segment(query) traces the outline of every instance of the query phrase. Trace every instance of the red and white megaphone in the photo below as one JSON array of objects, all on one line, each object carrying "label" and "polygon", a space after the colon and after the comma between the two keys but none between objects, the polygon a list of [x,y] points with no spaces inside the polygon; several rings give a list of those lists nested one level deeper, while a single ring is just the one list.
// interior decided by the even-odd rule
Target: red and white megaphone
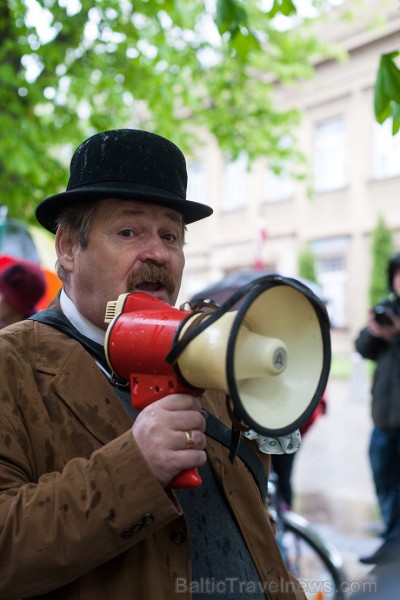
[{"label": "red and white megaphone", "polygon": [[[108,324],[105,341],[105,352],[110,367],[119,378],[129,381],[133,406],[139,410],[163,396],[174,393],[190,393],[200,396],[205,389],[221,390],[230,397],[235,418],[262,435],[276,437],[291,433],[306,422],[320,401],[328,380],[331,356],[329,322],[325,305],[309,288],[296,280],[275,275],[268,275],[245,286],[213,312],[177,309],[144,293],[123,294],[115,301],[108,302],[105,320]],[[195,469],[181,473],[170,487],[193,487],[202,483]],[[234,312],[229,309],[241,298],[240,308]]]}]

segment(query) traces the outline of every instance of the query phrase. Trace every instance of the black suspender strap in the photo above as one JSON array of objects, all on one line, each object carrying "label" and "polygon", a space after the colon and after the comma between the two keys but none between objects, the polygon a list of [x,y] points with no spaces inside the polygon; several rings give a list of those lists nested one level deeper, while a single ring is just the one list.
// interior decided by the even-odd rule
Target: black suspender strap
[{"label": "black suspender strap", "polygon": [[103,346],[86,337],[77,330],[63,313],[55,309],[47,308],[33,315],[28,319],[43,323],[52,326],[80,342],[83,347],[105,368],[107,372],[109,371]]},{"label": "black suspender strap", "polygon": [[[83,347],[109,372],[109,368],[105,356],[104,347],[83,335],[77,330],[63,313],[55,309],[48,308],[32,315],[29,319],[49,325],[59,330],[80,342]],[[237,454],[246,465],[253,477],[259,489],[262,500],[265,501],[268,481],[266,472],[262,461],[255,451],[241,439],[239,445]],[[230,428],[212,414],[208,412],[206,424],[206,434],[228,448],[231,449],[231,438],[232,432]],[[117,387],[115,387],[117,395],[121,396]]]},{"label": "black suspender strap", "polygon": [[[256,452],[244,441],[240,440],[237,453],[240,459],[244,462],[251,473],[259,489],[262,500],[265,501],[267,493],[268,477],[263,462]],[[206,434],[230,449],[231,445],[231,440],[232,430],[212,414],[208,412],[206,424]]]}]

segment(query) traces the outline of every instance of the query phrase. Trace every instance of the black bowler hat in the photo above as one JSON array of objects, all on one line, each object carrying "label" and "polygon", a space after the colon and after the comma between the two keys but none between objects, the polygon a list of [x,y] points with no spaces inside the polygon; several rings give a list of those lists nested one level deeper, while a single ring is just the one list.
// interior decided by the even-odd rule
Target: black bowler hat
[{"label": "black bowler hat", "polygon": [[114,198],[143,201],[169,207],[182,214],[184,222],[188,224],[211,215],[213,211],[208,205],[186,200],[187,176],[185,157],[178,147],[167,139],[149,132],[131,129],[109,130],[94,135],[79,145],[72,158],[70,168],[70,176],[66,191],[47,198],[36,207],[36,217],[40,224],[53,233],[56,228],[56,219],[63,209],[76,203],[105,198]]}]

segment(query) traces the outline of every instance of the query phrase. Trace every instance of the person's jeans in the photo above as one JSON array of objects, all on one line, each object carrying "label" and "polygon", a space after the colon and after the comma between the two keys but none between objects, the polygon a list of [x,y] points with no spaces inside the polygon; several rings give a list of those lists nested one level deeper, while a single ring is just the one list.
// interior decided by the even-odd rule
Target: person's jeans
[{"label": "person's jeans", "polygon": [[400,536],[400,430],[389,430],[378,427],[374,427],[371,436],[369,447],[369,456],[377,498],[381,513],[386,529],[384,536],[387,539],[395,538]]}]

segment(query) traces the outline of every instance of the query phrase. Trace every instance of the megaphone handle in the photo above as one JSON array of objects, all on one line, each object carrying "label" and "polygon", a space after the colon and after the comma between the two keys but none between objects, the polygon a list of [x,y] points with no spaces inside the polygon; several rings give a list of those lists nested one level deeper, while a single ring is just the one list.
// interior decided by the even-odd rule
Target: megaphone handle
[{"label": "megaphone handle", "polygon": [[[187,393],[199,396],[203,393],[202,389],[196,388],[182,383],[176,376],[159,374],[144,374],[130,373],[131,398],[132,406],[139,411],[167,394],[178,393]],[[196,468],[194,468],[185,470],[178,474],[170,483],[168,487],[172,489],[181,489],[194,488],[198,487],[202,484],[202,480]]]},{"label": "megaphone handle", "polygon": [[202,483],[202,479],[196,468],[192,468],[183,471],[176,476],[170,483],[168,487],[173,489],[177,489],[198,488]]}]

